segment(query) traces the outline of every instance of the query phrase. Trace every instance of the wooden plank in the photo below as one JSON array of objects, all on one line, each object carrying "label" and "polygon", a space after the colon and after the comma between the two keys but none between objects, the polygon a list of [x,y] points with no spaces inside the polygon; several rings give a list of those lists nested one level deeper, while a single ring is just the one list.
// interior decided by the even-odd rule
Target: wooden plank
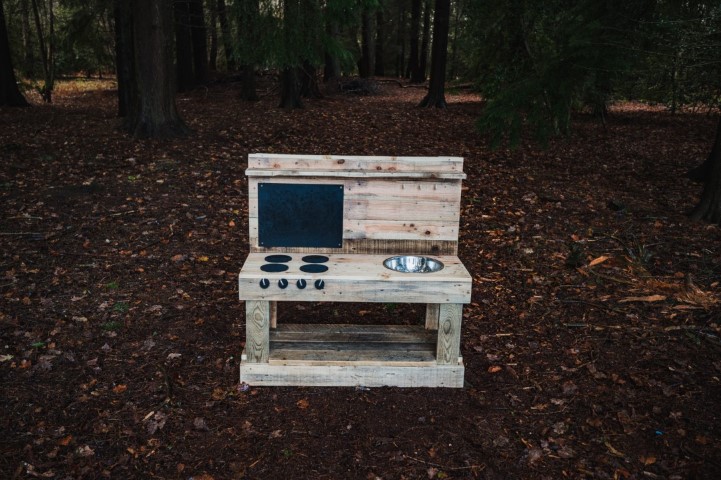
[{"label": "wooden plank", "polygon": [[410,254],[429,255],[457,255],[458,249],[458,241],[442,240],[400,240],[378,239],[344,239],[342,248],[326,248],[304,247],[295,248],[283,247],[268,248],[258,246],[257,236],[249,239],[251,253],[311,253],[334,254],[381,254],[389,256],[401,252]]},{"label": "wooden plank", "polygon": [[437,352],[436,357],[438,365],[445,365],[455,363],[459,355],[462,313],[462,305],[458,304],[445,304],[440,306],[438,331]]},{"label": "wooden plank", "polygon": [[331,171],[321,170],[277,170],[247,169],[245,174],[249,177],[281,177],[285,178],[295,176],[307,176],[337,178],[393,178],[406,179],[410,178],[415,179],[438,179],[461,180],[466,178],[466,173],[450,173],[434,171],[407,171],[399,172],[390,170],[384,171],[344,170]]},{"label": "wooden plank", "polygon": [[[421,222],[398,220],[354,220],[345,218],[343,222],[343,242],[347,239],[408,240],[455,241],[458,237],[458,225],[443,221],[428,220]],[[249,217],[249,238],[258,238],[259,234],[258,218]]]},{"label": "wooden plank", "polygon": [[463,362],[459,360],[455,365],[410,366],[380,365],[278,365],[242,363],[240,367],[240,381],[255,386],[341,386],[352,387],[356,386],[377,387],[387,386],[408,387],[437,387],[462,388],[464,371]]},{"label": "wooden plank", "polygon": [[245,350],[248,363],[267,363],[269,356],[269,330],[270,306],[268,301],[258,301],[246,300],[246,345]]},{"label": "wooden plank", "polygon": [[256,153],[248,155],[248,166],[250,171],[267,169],[281,171],[297,171],[310,170],[331,171],[335,170],[348,171],[398,172],[421,171],[444,172],[461,172],[463,167],[463,158],[446,156],[430,157],[376,156],[313,155],[299,154],[292,155],[286,154]]},{"label": "wooden plank", "polygon": [[429,303],[426,307],[425,328],[429,330],[438,330],[439,322],[440,308],[440,304],[435,304]]},{"label": "wooden plank", "polygon": [[381,352],[374,350],[358,350],[347,352],[332,350],[325,351],[317,350],[300,351],[292,350],[273,350],[269,360],[269,365],[367,365],[386,366],[390,365],[397,366],[422,366],[431,367],[435,365],[435,353],[432,346],[423,351],[403,351]]},{"label": "wooden plank", "polygon": [[335,342],[339,343],[352,342],[381,344],[400,343],[425,343],[435,345],[437,338],[434,332],[429,331],[420,326],[362,325],[310,325],[286,324],[271,332],[270,337],[271,342],[311,342],[326,343]]},{"label": "wooden plank", "polygon": [[277,327],[277,319],[278,307],[277,302],[273,301],[269,303],[269,325],[271,329],[276,329]]}]

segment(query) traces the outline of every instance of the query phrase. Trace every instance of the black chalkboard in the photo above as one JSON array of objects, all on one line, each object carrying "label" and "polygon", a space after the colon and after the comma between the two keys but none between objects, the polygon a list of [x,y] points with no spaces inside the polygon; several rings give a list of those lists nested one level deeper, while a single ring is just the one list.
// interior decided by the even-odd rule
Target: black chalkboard
[{"label": "black chalkboard", "polygon": [[343,202],[344,194],[343,185],[259,183],[258,198],[258,239],[260,247],[301,247],[324,248],[341,248],[343,231]]}]

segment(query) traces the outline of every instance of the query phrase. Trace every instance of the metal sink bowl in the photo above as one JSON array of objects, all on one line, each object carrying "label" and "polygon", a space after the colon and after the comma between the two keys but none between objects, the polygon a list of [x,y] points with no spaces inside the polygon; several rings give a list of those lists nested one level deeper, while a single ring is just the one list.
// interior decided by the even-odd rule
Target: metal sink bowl
[{"label": "metal sink bowl", "polygon": [[408,255],[389,257],[382,263],[385,267],[391,270],[403,273],[430,273],[437,272],[444,268],[443,263],[430,257]]}]

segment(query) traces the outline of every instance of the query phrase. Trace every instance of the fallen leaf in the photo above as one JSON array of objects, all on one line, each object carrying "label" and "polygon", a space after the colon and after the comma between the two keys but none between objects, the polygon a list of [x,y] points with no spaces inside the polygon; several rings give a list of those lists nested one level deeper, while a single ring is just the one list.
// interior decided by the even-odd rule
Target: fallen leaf
[{"label": "fallen leaf", "polygon": [[297,406],[301,409],[305,409],[309,407],[309,403],[308,400],[304,399],[302,399],[297,402]]},{"label": "fallen leaf", "polygon": [[66,435],[68,436],[64,437],[57,442],[59,446],[65,446],[69,445],[72,441],[73,440],[73,436],[71,435]]},{"label": "fallen leaf", "polygon": [[113,392],[117,394],[125,392],[127,389],[127,385],[125,384],[117,384],[112,390]]},{"label": "fallen leaf", "polygon": [[502,369],[502,367],[497,365],[494,365],[488,368],[488,370],[489,373],[496,373],[501,371]]},{"label": "fallen leaf", "polygon": [[646,466],[654,464],[656,462],[656,458],[654,456],[650,455],[648,456],[641,456],[639,459],[642,464]]},{"label": "fallen leaf", "polygon": [[197,257],[197,261],[201,262],[205,262],[209,261],[209,257],[204,255],[203,256]]},{"label": "fallen leaf", "polygon": [[653,295],[641,297],[627,297],[623,299],[619,300],[619,303],[635,302],[656,302],[665,300],[666,296],[656,294],[658,295]]},{"label": "fallen leaf", "polygon": [[602,263],[608,260],[610,258],[606,256],[601,256],[594,259],[589,263],[589,267],[591,267]]}]

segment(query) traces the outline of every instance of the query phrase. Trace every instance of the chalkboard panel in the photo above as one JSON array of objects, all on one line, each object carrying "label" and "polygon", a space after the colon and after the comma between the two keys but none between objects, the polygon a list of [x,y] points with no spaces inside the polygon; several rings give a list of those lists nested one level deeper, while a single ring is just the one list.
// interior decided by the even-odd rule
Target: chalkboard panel
[{"label": "chalkboard panel", "polygon": [[259,183],[258,198],[258,227],[259,247],[297,247],[342,248],[343,220],[343,202],[344,194],[343,185],[335,185]]}]

